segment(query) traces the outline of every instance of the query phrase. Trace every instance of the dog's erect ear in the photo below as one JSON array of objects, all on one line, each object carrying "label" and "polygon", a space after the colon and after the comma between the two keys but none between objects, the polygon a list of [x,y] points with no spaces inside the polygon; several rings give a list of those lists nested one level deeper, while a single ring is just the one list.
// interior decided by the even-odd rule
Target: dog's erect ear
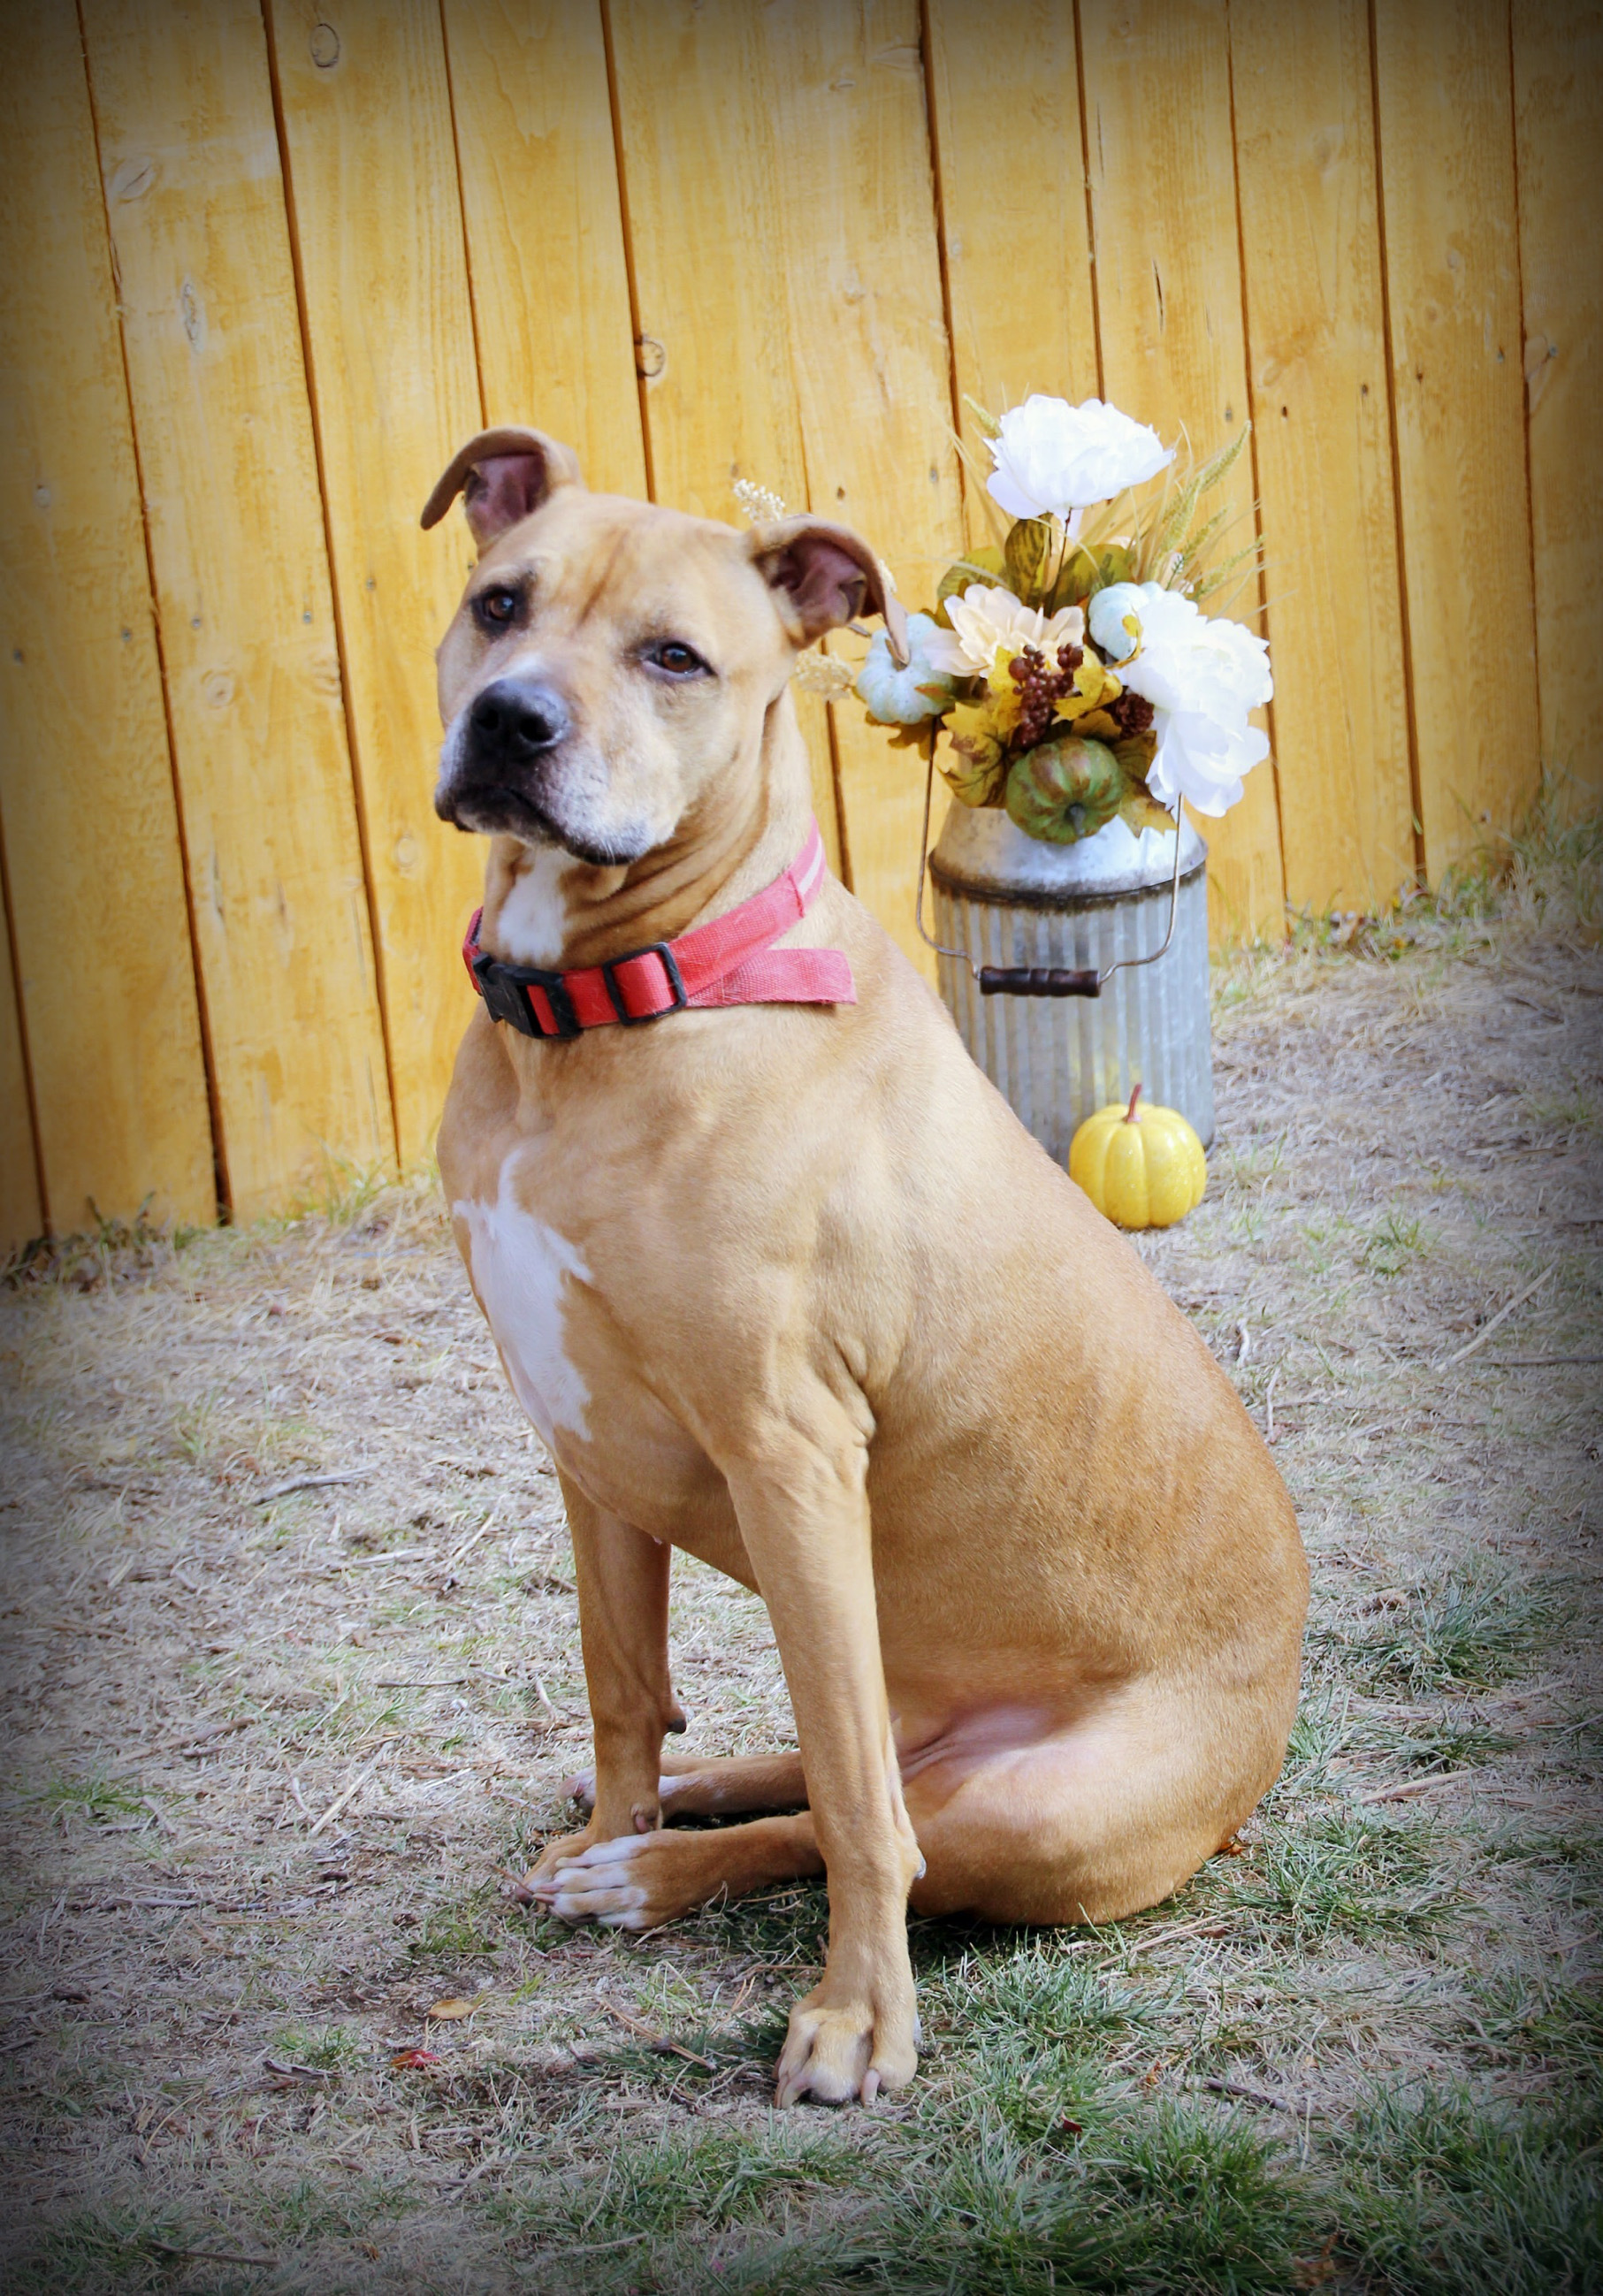
[{"label": "dog's erect ear", "polygon": [[584,485],[578,461],[571,449],[531,429],[505,427],[482,431],[461,447],[436,484],[422,513],[421,526],[430,529],[444,517],[459,492],[465,494],[465,516],[481,554],[501,532],[539,508],[558,487]]},{"label": "dog's erect ear", "polygon": [[850,529],[804,515],[756,529],[751,539],[751,554],[773,594],[782,619],[798,646],[811,644],[827,630],[853,620],[866,611],[883,617],[892,655],[904,667],[908,658],[905,614],[884,565],[868,545]]}]

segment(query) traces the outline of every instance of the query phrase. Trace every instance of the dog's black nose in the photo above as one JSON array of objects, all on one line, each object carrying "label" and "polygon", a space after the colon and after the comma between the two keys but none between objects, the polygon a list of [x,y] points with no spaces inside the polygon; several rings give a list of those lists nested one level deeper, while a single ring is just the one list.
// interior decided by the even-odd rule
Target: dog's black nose
[{"label": "dog's black nose", "polygon": [[494,682],[477,696],[469,711],[470,730],[475,745],[510,761],[534,757],[555,747],[567,734],[570,725],[568,709],[558,692],[537,679],[508,677]]}]

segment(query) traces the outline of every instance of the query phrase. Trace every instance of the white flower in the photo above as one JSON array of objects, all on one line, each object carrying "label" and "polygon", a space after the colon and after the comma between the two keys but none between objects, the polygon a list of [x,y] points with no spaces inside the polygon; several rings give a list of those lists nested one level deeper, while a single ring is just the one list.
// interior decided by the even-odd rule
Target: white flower
[{"label": "white flower", "polygon": [[1116,668],[1123,685],[1153,703],[1158,750],[1147,783],[1158,801],[1172,806],[1178,794],[1204,816],[1220,816],[1242,796],[1242,775],[1270,754],[1267,737],[1249,723],[1249,712],[1271,699],[1273,689],[1265,641],[1225,617],[1207,617],[1188,597],[1155,584],[1125,584],[1102,589],[1090,599],[1089,616],[1091,638]]},{"label": "white flower", "polygon": [[1243,797],[1243,775],[1269,755],[1268,736],[1247,722],[1230,727],[1200,713],[1169,712],[1155,709],[1154,726],[1160,744],[1147,778],[1148,789],[1158,802],[1172,809],[1182,796],[1198,814],[1219,818]]},{"label": "white flower", "polygon": [[882,723],[913,725],[941,715],[952,700],[951,676],[972,674],[958,645],[930,617],[916,612],[908,618],[907,633],[909,660],[905,668],[896,665],[885,632],[875,632],[855,685],[858,695],[870,713]]},{"label": "white flower", "polygon": [[1079,606],[1065,608],[1048,619],[1041,609],[1026,607],[1015,595],[1003,587],[977,585],[947,599],[946,611],[955,634],[961,676],[991,673],[999,647],[1005,647],[1009,660],[1031,646],[1051,655],[1062,647],[1081,644],[1084,633],[1084,614]]},{"label": "white flower", "polygon": [[775,492],[747,479],[739,479],[733,483],[732,491],[738,506],[752,525],[777,523],[786,518],[788,513],[785,502]]},{"label": "white flower", "polygon": [[999,436],[989,442],[995,467],[988,481],[989,493],[1015,519],[1052,515],[1070,521],[1072,531],[1083,507],[1108,499],[1152,477],[1173,459],[1174,449],[1165,449],[1154,430],[1095,398],[1074,408],[1063,399],[1035,394],[1001,417]]}]

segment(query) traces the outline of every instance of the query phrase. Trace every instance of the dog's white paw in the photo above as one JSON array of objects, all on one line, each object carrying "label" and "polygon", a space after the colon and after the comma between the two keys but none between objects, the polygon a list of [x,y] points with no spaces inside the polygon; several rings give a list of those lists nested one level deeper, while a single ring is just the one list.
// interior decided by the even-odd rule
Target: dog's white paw
[{"label": "dog's white paw", "polygon": [[560,1919],[571,1922],[593,1920],[610,1927],[641,1931],[654,1924],[647,1910],[648,1891],[637,1870],[640,1853],[651,1837],[636,1834],[593,1843],[575,1858],[564,1860],[534,1885],[534,1898]]}]

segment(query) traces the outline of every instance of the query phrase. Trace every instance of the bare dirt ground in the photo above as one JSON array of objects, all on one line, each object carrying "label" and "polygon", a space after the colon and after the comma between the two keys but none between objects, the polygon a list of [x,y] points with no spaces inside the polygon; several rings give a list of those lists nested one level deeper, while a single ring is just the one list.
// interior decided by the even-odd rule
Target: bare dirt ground
[{"label": "bare dirt ground", "polygon": [[[1246,1834],[1172,1903],[1105,1931],[1038,1935],[915,1923],[927,2047],[918,2083],[874,2112],[770,2112],[769,2072],[787,2004],[819,1961],[823,1895],[800,1888],[635,1939],[532,1918],[505,1895],[505,1876],[568,1817],[560,1782],[587,1755],[588,1720],[565,1533],[547,1460],[506,1393],[431,1189],[362,1191],[288,1224],[181,1241],[116,1235],[37,1258],[0,1294],[4,1672],[4,2286],[56,2290],[1350,2289],[1534,2291],[1603,2286],[1597,1972],[1599,1248],[1603,1246],[1603,973],[1595,903],[1517,877],[1512,891],[1384,924],[1304,930],[1287,956],[1243,959],[1217,982],[1220,1131],[1205,1204],[1180,1229],[1139,1247],[1230,1371],[1293,1489],[1315,1569],[1305,1704],[1285,1776]],[[719,1752],[789,1742],[789,1711],[760,1605],[682,1559],[677,1565],[672,1659],[695,1747]]]}]

